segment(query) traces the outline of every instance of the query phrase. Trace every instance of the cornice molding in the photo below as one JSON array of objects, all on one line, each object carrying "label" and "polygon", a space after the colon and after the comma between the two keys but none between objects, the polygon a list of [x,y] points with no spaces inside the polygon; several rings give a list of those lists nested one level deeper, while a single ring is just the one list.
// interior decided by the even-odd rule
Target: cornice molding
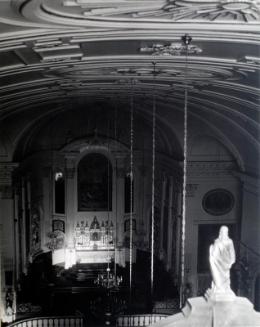
[{"label": "cornice molding", "polygon": [[211,162],[204,162],[195,161],[191,162],[187,162],[187,172],[188,176],[192,178],[209,177],[218,178],[222,176],[232,176],[232,172],[236,169],[236,163],[232,161],[222,162],[213,161]]}]

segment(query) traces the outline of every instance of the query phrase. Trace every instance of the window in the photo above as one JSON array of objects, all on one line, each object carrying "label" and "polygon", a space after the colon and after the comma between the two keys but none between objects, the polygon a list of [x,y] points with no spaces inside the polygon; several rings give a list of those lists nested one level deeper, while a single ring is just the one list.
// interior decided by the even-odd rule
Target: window
[{"label": "window", "polygon": [[54,173],[54,184],[55,182],[54,191],[55,195],[54,193],[55,200],[54,207],[55,213],[60,214],[65,214],[65,181],[63,172],[59,171]]},{"label": "window", "polygon": [[202,204],[205,211],[210,214],[216,216],[223,215],[229,213],[232,209],[234,205],[234,198],[232,194],[232,193],[227,190],[223,189],[215,189],[206,193],[203,198]]},{"label": "window", "polygon": [[80,162],[78,166],[78,211],[103,211],[112,210],[112,167],[109,159],[105,156],[101,154],[97,153],[92,153],[85,156]]}]

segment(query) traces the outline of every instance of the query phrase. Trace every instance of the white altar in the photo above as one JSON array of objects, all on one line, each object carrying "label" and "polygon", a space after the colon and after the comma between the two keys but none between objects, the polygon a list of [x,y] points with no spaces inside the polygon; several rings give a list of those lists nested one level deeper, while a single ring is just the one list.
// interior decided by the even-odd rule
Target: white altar
[{"label": "white altar", "polygon": [[91,250],[77,251],[74,249],[59,249],[52,252],[52,264],[55,265],[65,265],[66,270],[67,269],[73,266],[74,264],[79,263],[83,264],[88,263],[103,263],[112,262],[110,261],[115,259],[115,255],[114,251],[102,250]]},{"label": "white altar", "polygon": [[85,221],[77,222],[74,233],[74,239],[75,249],[79,251],[88,250],[94,250],[92,251],[101,250],[114,250],[114,227],[112,221],[105,220],[100,223],[95,215],[90,225]]},{"label": "white altar", "polygon": [[114,259],[114,250],[113,252],[105,250],[91,251],[78,251],[76,252],[77,262],[80,263],[105,263],[109,262]]},{"label": "white altar", "polygon": [[95,215],[93,219],[90,224],[87,220],[78,222],[77,221],[74,229],[73,242],[69,247],[53,251],[52,258],[52,265],[64,265],[66,269],[71,268],[74,264],[79,263],[83,264],[88,263],[105,263],[110,262],[115,259],[114,229],[113,222],[108,220],[99,222]]}]

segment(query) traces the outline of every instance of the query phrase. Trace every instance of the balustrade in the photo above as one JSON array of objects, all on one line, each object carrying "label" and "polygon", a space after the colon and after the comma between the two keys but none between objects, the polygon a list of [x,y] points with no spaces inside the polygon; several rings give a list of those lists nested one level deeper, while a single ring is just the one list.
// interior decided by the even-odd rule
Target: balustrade
[{"label": "balustrade", "polygon": [[79,316],[65,316],[63,317],[42,317],[30,318],[22,320],[16,321],[8,325],[8,327],[85,327],[85,322],[83,317]]},{"label": "balustrade", "polygon": [[168,315],[148,314],[142,314],[138,315],[122,315],[118,317],[117,316],[116,325],[118,327],[127,327],[144,326],[148,326],[168,317]]}]

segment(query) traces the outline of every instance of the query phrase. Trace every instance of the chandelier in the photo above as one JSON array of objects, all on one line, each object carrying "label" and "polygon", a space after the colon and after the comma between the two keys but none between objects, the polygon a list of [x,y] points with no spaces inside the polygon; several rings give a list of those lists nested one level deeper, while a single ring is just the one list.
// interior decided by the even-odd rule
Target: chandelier
[{"label": "chandelier", "polygon": [[105,274],[98,274],[98,277],[94,280],[94,284],[99,285],[97,286],[103,287],[107,289],[111,289],[113,288],[117,289],[121,284],[123,280],[122,276],[116,276],[112,273],[110,273],[111,269],[108,267],[106,270],[107,273]]}]

